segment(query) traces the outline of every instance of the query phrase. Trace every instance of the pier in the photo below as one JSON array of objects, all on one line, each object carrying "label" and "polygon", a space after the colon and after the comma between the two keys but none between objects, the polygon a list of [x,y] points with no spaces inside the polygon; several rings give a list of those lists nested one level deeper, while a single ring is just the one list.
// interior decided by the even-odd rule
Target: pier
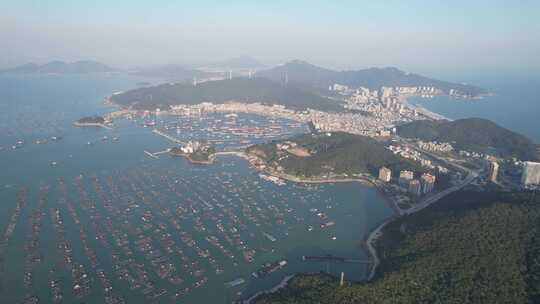
[{"label": "pier", "polygon": [[161,131],[157,129],[154,129],[152,132],[164,137],[173,142],[177,144],[184,145],[186,144],[182,141],[176,138]]},{"label": "pier", "polygon": [[147,156],[157,159],[159,159],[159,157],[152,153],[148,151],[144,150],[144,152]]},{"label": "pier", "polygon": [[166,150],[155,152],[153,153],[146,150],[144,150],[144,153],[150,157],[157,159],[159,159],[159,155],[165,154],[169,153],[171,149],[166,149]]},{"label": "pier", "polygon": [[325,255],[327,256],[302,256],[302,260],[305,261],[326,262],[338,262],[359,263],[370,264],[373,262],[369,260],[368,260],[349,258],[330,255]]}]

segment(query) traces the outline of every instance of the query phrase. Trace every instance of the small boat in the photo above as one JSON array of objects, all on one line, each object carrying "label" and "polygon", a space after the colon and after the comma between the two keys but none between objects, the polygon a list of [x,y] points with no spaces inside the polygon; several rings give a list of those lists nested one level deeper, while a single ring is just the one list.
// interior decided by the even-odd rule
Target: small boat
[{"label": "small boat", "polygon": [[227,287],[234,287],[242,284],[246,282],[245,281],[243,278],[238,278],[232,281],[228,282],[225,283],[226,288]]}]

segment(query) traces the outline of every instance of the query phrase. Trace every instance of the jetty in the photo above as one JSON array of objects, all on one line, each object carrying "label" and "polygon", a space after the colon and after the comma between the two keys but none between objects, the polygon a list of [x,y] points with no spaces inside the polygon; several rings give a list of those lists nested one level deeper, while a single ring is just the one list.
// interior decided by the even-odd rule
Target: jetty
[{"label": "jetty", "polygon": [[157,129],[153,129],[153,131],[152,132],[159,135],[164,137],[169,140],[177,144],[184,145],[186,144],[182,141],[172,136],[161,131]]}]

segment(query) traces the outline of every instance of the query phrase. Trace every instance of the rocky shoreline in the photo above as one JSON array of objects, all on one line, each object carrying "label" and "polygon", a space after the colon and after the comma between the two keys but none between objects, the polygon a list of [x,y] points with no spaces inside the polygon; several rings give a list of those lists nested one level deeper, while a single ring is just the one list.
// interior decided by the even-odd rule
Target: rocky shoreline
[{"label": "rocky shoreline", "polygon": [[81,127],[98,127],[107,129],[111,129],[112,128],[104,124],[98,123],[84,123],[76,122],[75,121],[74,126]]}]

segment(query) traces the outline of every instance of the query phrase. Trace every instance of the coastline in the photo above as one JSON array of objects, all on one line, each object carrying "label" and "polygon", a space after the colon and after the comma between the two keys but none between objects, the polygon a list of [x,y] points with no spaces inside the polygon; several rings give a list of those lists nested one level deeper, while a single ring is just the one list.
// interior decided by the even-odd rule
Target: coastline
[{"label": "coastline", "polygon": [[[257,171],[265,173],[271,176],[295,183],[314,184],[346,182],[358,182],[366,186],[375,187],[386,201],[394,212],[394,214],[375,226],[364,238],[363,244],[368,252],[372,265],[365,282],[368,282],[372,280],[380,263],[376,248],[376,244],[378,239],[383,236],[384,227],[399,217],[417,212],[429,206],[448,194],[458,189],[445,191],[436,197],[429,197],[425,199],[415,208],[404,210],[399,207],[397,203],[380,191],[380,186],[372,180],[366,177],[361,177],[351,178],[347,177],[341,178],[337,177],[331,178],[302,178],[289,174],[266,168],[260,168],[257,163],[258,156],[240,151],[232,151],[228,152],[217,152],[209,156],[208,161],[194,161],[188,155],[180,154],[170,154],[176,156],[182,156],[187,158],[191,162],[195,164],[212,164],[218,156],[232,155],[246,159],[251,166]],[[430,111],[420,105],[414,105],[407,99],[415,96],[401,96],[400,101],[411,110],[415,110],[428,119],[437,120],[453,120],[441,115]],[[280,283],[269,289],[263,290],[258,292],[242,302],[245,303],[250,303],[261,295],[274,292],[279,289],[285,287],[292,278],[298,274],[292,274],[283,278]],[[109,104],[117,106],[121,109],[108,114],[109,116],[120,117],[136,111],[114,103],[108,100]],[[257,111],[241,111],[235,110],[234,112],[239,112],[250,113],[265,116],[274,116],[305,122],[305,121],[292,118],[288,115],[271,115]],[[171,110],[159,111],[164,115],[182,115]],[[219,112],[227,113],[232,111],[214,111]]]},{"label": "coastline", "polygon": [[418,97],[416,96],[406,96],[408,97],[402,96],[404,97],[400,98],[401,102],[407,107],[411,109],[415,110],[421,113],[421,114],[434,120],[444,120],[453,121],[453,119],[451,119],[445,116],[431,111],[422,106],[413,104],[414,103],[409,102],[409,98],[412,97]]},{"label": "coastline", "polygon": [[246,304],[250,304],[251,302],[257,298],[262,295],[271,293],[275,292],[280,289],[286,287],[288,283],[291,279],[295,277],[296,274],[292,274],[285,277],[276,285],[271,288],[263,290],[260,291],[251,296],[247,299],[242,301],[242,303]]},{"label": "coastline", "polygon": [[193,164],[208,165],[213,163],[215,159],[215,158],[214,154],[210,155],[209,154],[208,160],[196,160],[192,159],[190,155],[183,153],[174,153],[170,152],[168,153],[172,156],[179,157],[183,157]]},{"label": "coastline", "polygon": [[[376,243],[379,238],[383,236],[383,231],[384,227],[395,220],[400,217],[418,212],[430,206],[449,194],[459,190],[474,180],[479,174],[469,170],[469,174],[462,184],[444,190],[432,196],[426,197],[415,207],[405,210],[400,209],[391,199],[382,193],[381,194],[383,198],[390,202],[395,214],[389,217],[377,225],[369,233],[364,239],[364,245],[368,252],[373,263],[370,271],[365,282],[371,281],[375,275],[380,262],[376,248]],[[259,170],[273,176],[293,182],[304,183],[323,183],[346,182],[359,182],[365,185],[372,186],[379,190],[378,185],[369,179],[336,179],[314,180],[304,180],[300,178],[286,174],[274,172],[273,170]],[[254,155],[241,154],[258,170],[253,160],[260,157]],[[289,280],[296,275],[292,275],[286,282],[282,282],[274,287],[276,290],[285,286]],[[261,295],[270,292],[268,290],[257,293],[257,295]],[[250,303],[257,297],[253,296],[248,299],[250,301],[245,303]]]}]

